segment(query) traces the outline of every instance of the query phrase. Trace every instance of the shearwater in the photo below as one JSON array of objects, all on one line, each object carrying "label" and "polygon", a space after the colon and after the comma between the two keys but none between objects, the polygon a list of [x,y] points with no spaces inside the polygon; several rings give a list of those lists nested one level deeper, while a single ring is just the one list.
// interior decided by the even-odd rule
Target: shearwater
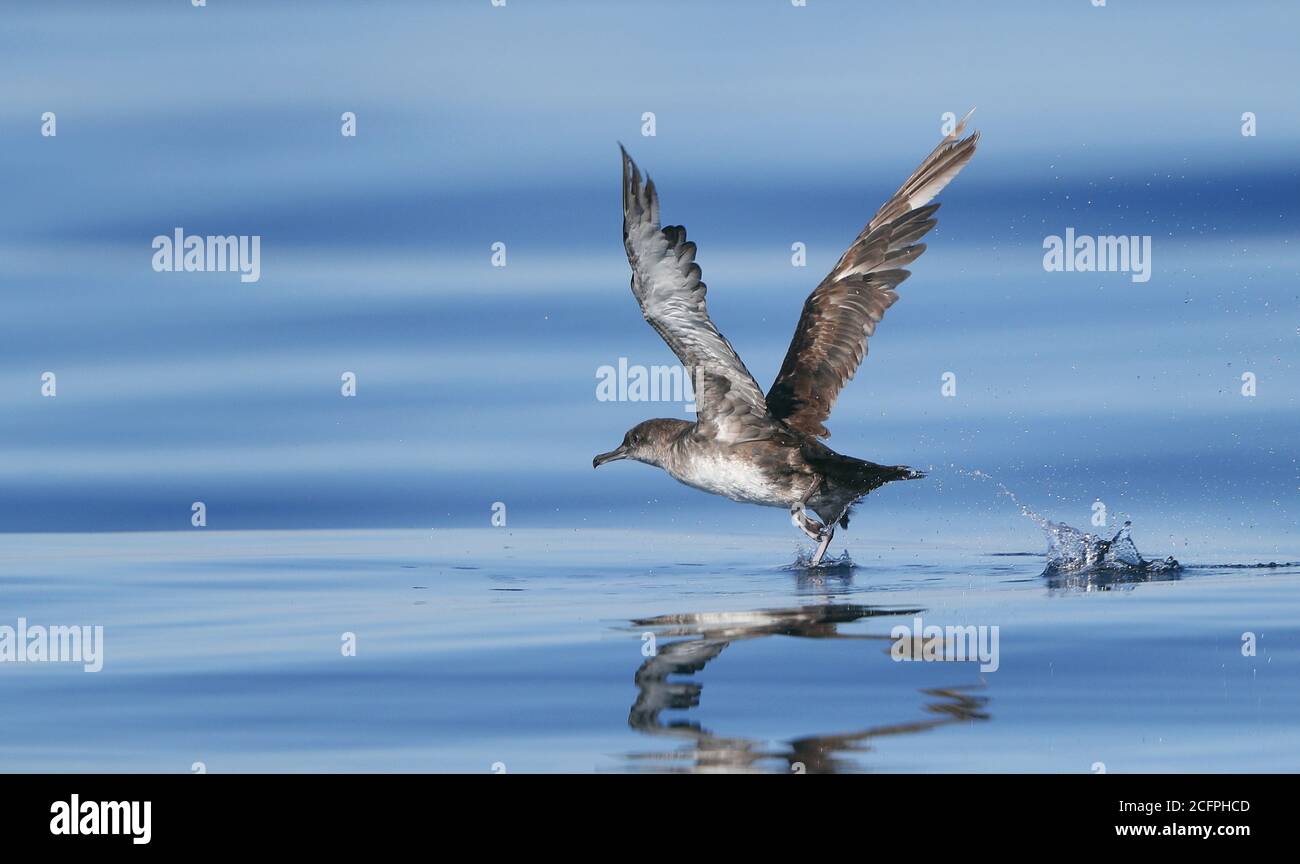
[{"label": "shearwater", "polygon": [[662,468],[679,482],[741,502],[789,508],[793,523],[818,545],[810,564],[818,567],[838,525],[847,528],[852,505],[887,482],[924,476],[907,466],[886,466],[836,453],[819,440],[831,436],[824,424],[840,391],[867,354],[867,343],[886,310],[897,300],[896,287],[911,274],[905,268],[927,248],[919,240],[936,224],[933,200],[973,157],[979,134],[963,138],[964,117],[874,216],[805,303],[781,369],[766,397],[729,342],[709,318],[696,248],[681,225],[661,227],[659,198],[652,179],[642,183],[640,171],[622,146],[623,239],[632,272],[631,287],[644,316],[674,352],[696,385],[696,420],[650,419],[630,429],[617,449],[594,457],[593,466],[628,458]]}]

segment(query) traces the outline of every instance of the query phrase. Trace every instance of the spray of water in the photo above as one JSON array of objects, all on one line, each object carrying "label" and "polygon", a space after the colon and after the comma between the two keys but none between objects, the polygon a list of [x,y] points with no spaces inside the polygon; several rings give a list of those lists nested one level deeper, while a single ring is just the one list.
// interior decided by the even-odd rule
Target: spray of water
[{"label": "spray of water", "polygon": [[1048,573],[1075,573],[1097,571],[1141,572],[1148,573],[1176,571],[1180,569],[1179,563],[1171,557],[1158,561],[1145,559],[1139,552],[1131,536],[1131,522],[1125,521],[1109,539],[1076,529],[1064,523],[1049,520],[1022,503],[1006,486],[982,471],[954,468],[957,473],[997,485],[1000,494],[1011,500],[1023,515],[1037,524],[1046,536],[1048,547],[1046,555]]},{"label": "spray of water", "polygon": [[807,549],[799,548],[796,552],[795,562],[783,568],[791,571],[802,572],[814,572],[826,575],[847,575],[852,573],[857,567],[850,556],[848,550],[844,550],[838,558],[832,555],[827,555],[817,567],[812,566],[813,551]]}]

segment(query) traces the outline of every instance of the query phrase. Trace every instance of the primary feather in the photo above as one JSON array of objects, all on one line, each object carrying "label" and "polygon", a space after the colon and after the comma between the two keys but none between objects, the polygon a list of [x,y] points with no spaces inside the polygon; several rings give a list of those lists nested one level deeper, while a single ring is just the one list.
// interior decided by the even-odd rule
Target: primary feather
[{"label": "primary feather", "polygon": [[960,139],[966,123],[964,118],[880,209],[806,301],[784,362],[765,400],[771,415],[803,433],[824,438],[831,435],[824,425],[843,386],[852,378],[867,352],[867,342],[888,308],[899,298],[895,288],[911,274],[904,267],[924,253],[925,245],[917,242],[937,223],[933,216],[940,205],[929,203],[973,157],[979,133]]}]

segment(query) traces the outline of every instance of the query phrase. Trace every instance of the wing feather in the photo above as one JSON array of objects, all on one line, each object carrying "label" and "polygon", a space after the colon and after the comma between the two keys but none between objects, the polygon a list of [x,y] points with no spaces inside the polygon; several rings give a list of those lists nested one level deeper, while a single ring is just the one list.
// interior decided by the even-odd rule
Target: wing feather
[{"label": "wing feather", "polygon": [[929,203],[972,158],[980,134],[961,139],[965,117],[951,135],[947,135],[876,214],[807,300],[780,371],[765,399],[771,416],[808,435],[830,437],[824,424],[842,387],[852,378],[867,352],[867,342],[888,308],[899,298],[895,288],[911,274],[905,267],[917,259],[927,247],[918,241],[937,224],[933,217],[939,205]]},{"label": "wing feather", "polygon": [[658,195],[653,182],[647,178],[643,185],[638,167],[621,147],[623,163],[624,242],[632,272],[631,287],[645,318],[682,363],[695,388],[698,424],[709,427],[709,432],[724,441],[752,440],[769,433],[773,427],[761,389],[731,346],[709,318],[701,269],[695,261],[697,249],[682,226],[660,227]]}]

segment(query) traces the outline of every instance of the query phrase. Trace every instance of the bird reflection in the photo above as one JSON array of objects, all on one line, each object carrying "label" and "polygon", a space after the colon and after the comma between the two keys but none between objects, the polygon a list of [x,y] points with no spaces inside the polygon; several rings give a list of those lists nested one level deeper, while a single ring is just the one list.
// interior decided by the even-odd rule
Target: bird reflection
[{"label": "bird reflection", "polygon": [[694,680],[670,680],[670,676],[695,676],[734,642],[777,635],[805,638],[891,641],[887,635],[839,633],[840,625],[872,617],[920,614],[922,609],[884,608],[850,604],[829,604],[735,613],[692,613],[633,620],[633,628],[653,628],[658,651],[641,665],[634,677],[639,692],[627,720],[632,728],[649,735],[680,739],[682,745],[670,751],[631,754],[632,770],[685,773],[786,772],[809,773],[838,773],[862,770],[854,756],[871,751],[871,739],[925,731],[950,724],[989,719],[984,710],[988,698],[973,692],[983,687],[924,688],[926,718],[838,733],[811,735],[776,744],[764,740],[717,735],[691,720],[664,721],[660,714],[667,709],[689,710],[699,705],[704,684]]}]

